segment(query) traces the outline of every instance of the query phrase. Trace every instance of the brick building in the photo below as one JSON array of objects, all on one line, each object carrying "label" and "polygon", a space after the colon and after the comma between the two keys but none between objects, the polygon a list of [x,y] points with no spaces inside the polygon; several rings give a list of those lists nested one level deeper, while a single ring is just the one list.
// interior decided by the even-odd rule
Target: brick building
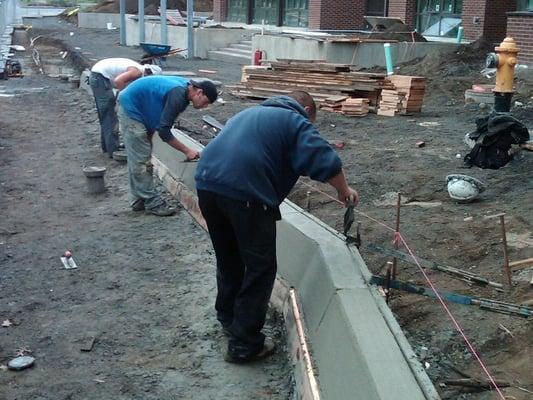
[{"label": "brick building", "polygon": [[533,0],[213,0],[215,21],[230,21],[251,24],[263,24],[281,26],[307,27],[311,30],[353,30],[365,28],[364,16],[384,16],[400,18],[409,26],[427,37],[456,37],[460,25],[464,30],[464,38],[468,40],[484,39],[490,42],[499,43],[506,35],[514,37],[522,51],[519,60],[533,65]]}]

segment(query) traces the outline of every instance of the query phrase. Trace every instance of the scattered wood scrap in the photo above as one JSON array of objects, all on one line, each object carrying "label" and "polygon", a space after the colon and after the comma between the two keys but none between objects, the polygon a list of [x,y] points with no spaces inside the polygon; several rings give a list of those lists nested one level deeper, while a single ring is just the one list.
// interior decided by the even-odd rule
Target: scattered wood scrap
[{"label": "scattered wood scrap", "polygon": [[[463,379],[450,379],[444,380],[444,384],[451,386],[460,386],[481,389],[489,390],[494,388],[493,382],[486,380],[481,380],[473,378],[465,378]],[[510,383],[506,381],[502,381],[496,380],[495,383],[497,386],[501,388],[510,386]]]}]

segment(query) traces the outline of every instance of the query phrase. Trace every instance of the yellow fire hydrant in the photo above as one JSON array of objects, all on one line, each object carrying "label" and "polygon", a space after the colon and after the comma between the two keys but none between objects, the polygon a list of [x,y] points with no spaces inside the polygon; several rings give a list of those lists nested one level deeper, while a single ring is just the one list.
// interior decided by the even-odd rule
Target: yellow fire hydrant
[{"label": "yellow fire hydrant", "polygon": [[495,96],[495,103],[494,110],[500,112],[509,112],[510,110],[511,100],[513,92],[514,73],[517,62],[517,56],[520,50],[516,45],[514,39],[510,37],[506,37],[499,46],[495,48],[495,53],[490,53],[487,57],[486,63],[488,68],[497,68],[496,75],[496,82],[494,90]]}]

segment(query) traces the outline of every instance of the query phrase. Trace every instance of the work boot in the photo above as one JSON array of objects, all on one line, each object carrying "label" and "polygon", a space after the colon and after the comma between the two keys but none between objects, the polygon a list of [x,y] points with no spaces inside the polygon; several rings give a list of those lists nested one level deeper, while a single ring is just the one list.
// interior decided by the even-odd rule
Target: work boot
[{"label": "work boot", "polygon": [[249,356],[249,355],[245,356],[237,354],[233,354],[228,350],[224,357],[225,362],[241,364],[257,361],[265,358],[273,354],[275,350],[275,345],[271,338],[266,337],[264,343],[263,348],[257,353],[253,355]]},{"label": "work boot", "polygon": [[136,212],[143,211],[145,210],[144,199],[140,198],[133,203],[131,207],[132,211]]},{"label": "work boot", "polygon": [[169,207],[166,203],[163,203],[158,206],[149,209],[145,209],[145,213],[150,214],[152,214],[158,216],[171,216],[175,214],[177,210],[173,207]]}]

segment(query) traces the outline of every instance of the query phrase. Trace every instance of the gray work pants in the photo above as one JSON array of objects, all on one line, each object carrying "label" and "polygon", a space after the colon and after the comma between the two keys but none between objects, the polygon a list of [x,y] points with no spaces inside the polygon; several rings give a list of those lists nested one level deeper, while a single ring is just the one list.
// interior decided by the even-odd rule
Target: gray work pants
[{"label": "gray work pants", "polygon": [[102,151],[112,157],[113,152],[118,150],[119,144],[118,125],[118,121],[115,109],[116,101],[110,81],[102,75],[98,73],[91,72],[89,79],[89,84],[93,92],[94,97],[101,129],[101,143]]},{"label": "gray work pants", "polygon": [[150,166],[152,145],[145,126],[141,123],[127,116],[123,109],[119,104],[118,118],[122,134],[127,155],[131,201],[132,206],[138,199],[143,199],[146,210],[153,208],[165,203],[156,190]]}]

